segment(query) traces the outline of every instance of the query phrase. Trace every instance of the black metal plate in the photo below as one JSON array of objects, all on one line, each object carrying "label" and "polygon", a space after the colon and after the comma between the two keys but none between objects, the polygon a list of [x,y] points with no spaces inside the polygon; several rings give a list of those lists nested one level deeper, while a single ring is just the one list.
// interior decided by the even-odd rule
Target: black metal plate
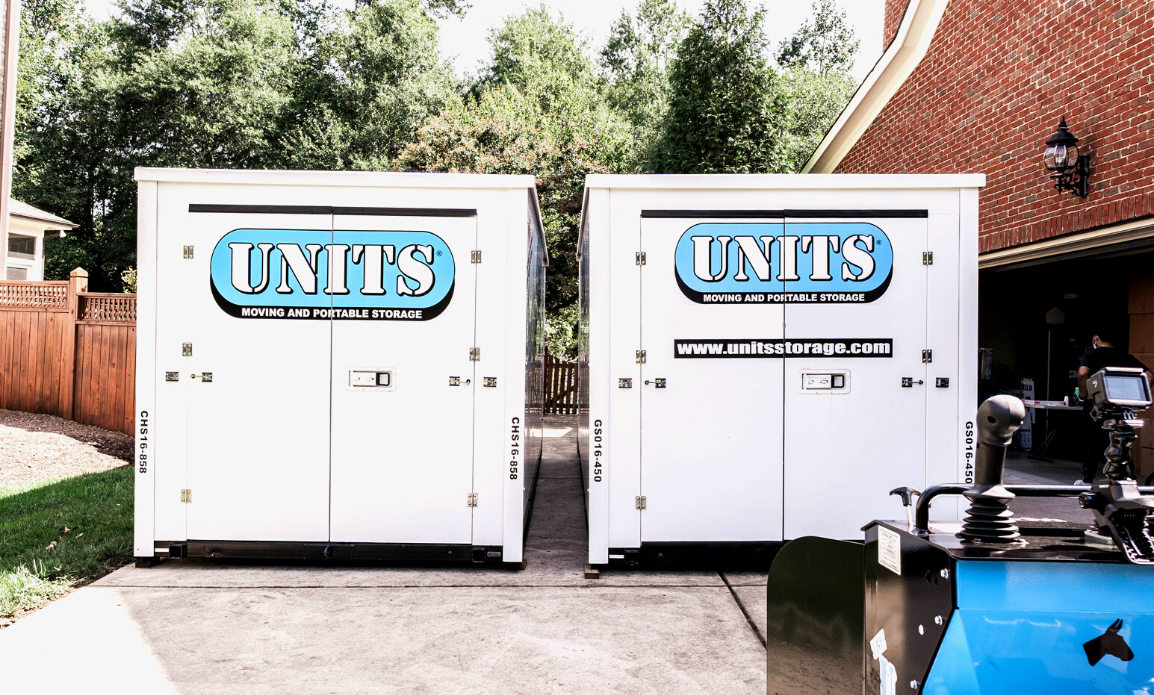
[{"label": "black metal plate", "polygon": [[806,537],[788,543],[777,555],[770,570],[767,587],[767,695],[798,695],[859,694],[862,688],[864,588],[864,549],[861,543]]},{"label": "black metal plate", "polygon": [[[909,533],[901,527],[875,522],[866,528],[865,559],[865,624],[863,657],[864,693],[881,693],[880,661],[873,658],[870,642],[884,628],[886,648],[883,656],[896,668],[898,691],[915,695],[920,692],[955,608],[953,557],[945,550]],[[878,558],[878,528],[883,525],[899,534],[901,546],[901,576],[880,564]],[[918,689],[911,689],[911,681],[917,681]]]}]

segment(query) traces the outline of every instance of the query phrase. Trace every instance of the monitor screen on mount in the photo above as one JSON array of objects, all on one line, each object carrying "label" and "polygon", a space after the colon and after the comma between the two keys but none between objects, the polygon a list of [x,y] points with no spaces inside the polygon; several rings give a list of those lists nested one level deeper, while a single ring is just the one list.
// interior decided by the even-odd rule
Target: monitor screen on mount
[{"label": "monitor screen on mount", "polygon": [[1127,401],[1150,402],[1150,397],[1144,375],[1128,375],[1104,375],[1104,381],[1105,389],[1109,400],[1113,402]]}]

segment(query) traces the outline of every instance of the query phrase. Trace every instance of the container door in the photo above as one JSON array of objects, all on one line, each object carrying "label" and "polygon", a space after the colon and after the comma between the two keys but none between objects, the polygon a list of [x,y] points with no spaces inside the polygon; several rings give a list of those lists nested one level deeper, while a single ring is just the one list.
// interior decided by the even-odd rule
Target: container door
[{"label": "container door", "polygon": [[641,249],[646,255],[641,271],[642,383],[633,385],[641,390],[641,530],[642,542],[681,541],[764,541],[781,539],[782,483],[782,359],[772,349],[782,340],[782,306],[773,302],[773,290],[780,290],[771,240],[782,233],[782,219],[726,220],[641,218]]},{"label": "container door", "polygon": [[902,517],[900,502],[888,492],[899,486],[924,487],[926,414],[927,368],[921,351],[926,348],[927,275],[922,256],[928,245],[926,216],[869,218],[787,217],[782,246],[794,267],[786,268],[785,341],[785,539],[811,535],[860,540],[860,528],[871,520]]},{"label": "container door", "polygon": [[476,247],[476,217],[357,216],[335,215],[333,264],[344,274],[340,291],[333,294],[332,433],[331,539],[336,542],[471,544],[472,540],[473,446],[473,414],[476,377],[471,352],[475,345],[476,277],[470,254]]},{"label": "container door", "polygon": [[188,212],[187,219],[194,247],[188,263],[195,281],[187,286],[181,300],[158,308],[186,320],[189,357],[182,358],[181,380],[188,379],[188,478],[189,482],[188,537],[195,540],[325,541],[328,537],[330,327],[324,258],[332,237],[330,215],[223,212]]}]

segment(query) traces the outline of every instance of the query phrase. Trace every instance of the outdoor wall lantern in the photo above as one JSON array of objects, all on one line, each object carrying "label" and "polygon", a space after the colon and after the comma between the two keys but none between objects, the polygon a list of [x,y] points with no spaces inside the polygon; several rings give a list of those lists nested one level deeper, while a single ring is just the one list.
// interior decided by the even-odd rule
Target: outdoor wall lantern
[{"label": "outdoor wall lantern", "polygon": [[1077,145],[1079,138],[1070,133],[1063,116],[1056,132],[1047,140],[1044,161],[1046,168],[1052,173],[1050,177],[1054,182],[1055,189],[1059,191],[1067,190],[1080,197],[1087,198],[1089,192],[1090,154],[1080,154]]}]

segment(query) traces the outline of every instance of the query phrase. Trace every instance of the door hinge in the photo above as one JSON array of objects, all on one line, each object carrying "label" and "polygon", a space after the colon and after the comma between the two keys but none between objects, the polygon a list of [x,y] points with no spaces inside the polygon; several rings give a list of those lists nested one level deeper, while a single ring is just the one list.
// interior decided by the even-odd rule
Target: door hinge
[{"label": "door hinge", "polygon": [[480,347],[471,347],[469,353],[469,361],[480,361]]},{"label": "door hinge", "polygon": [[481,264],[482,260],[482,254],[481,250],[472,250],[471,252],[470,259],[472,264]]},{"label": "door hinge", "polygon": [[635,264],[640,266],[646,265],[646,252],[640,251],[635,253]]},{"label": "door hinge", "polygon": [[924,349],[922,352],[922,363],[932,363],[932,349]]},{"label": "door hinge", "polygon": [[635,355],[636,363],[641,364],[646,363],[646,350],[637,350]]},{"label": "door hinge", "polygon": [[642,510],[646,509],[646,496],[637,496],[635,499],[635,509]]},{"label": "door hinge", "polygon": [[933,251],[928,251],[922,253],[922,261],[923,265],[933,265]]},{"label": "door hinge", "polygon": [[191,503],[191,489],[181,489],[181,497],[180,499],[181,503]]},{"label": "door hinge", "polygon": [[183,259],[194,259],[194,246],[190,245],[185,245],[183,248]]},{"label": "door hinge", "polygon": [[478,493],[469,493],[467,496],[467,507],[478,507]]},{"label": "door hinge", "polygon": [[182,356],[192,356],[193,344],[191,343],[182,343]]}]

